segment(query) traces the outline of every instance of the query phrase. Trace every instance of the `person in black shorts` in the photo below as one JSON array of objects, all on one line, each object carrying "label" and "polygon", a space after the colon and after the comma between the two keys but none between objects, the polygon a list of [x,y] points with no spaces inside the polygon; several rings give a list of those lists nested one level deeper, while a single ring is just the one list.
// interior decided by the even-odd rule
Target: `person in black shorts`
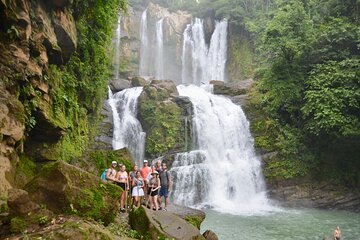
[{"label": "person in black shorts", "polygon": [[150,209],[152,209],[153,207],[152,205],[154,204],[156,206],[154,206],[154,210],[159,210],[158,201],[158,197],[160,186],[160,180],[158,177],[158,173],[159,172],[155,171],[153,172],[152,173],[152,177],[149,182],[149,186],[151,187],[150,194],[151,201],[150,202]]}]

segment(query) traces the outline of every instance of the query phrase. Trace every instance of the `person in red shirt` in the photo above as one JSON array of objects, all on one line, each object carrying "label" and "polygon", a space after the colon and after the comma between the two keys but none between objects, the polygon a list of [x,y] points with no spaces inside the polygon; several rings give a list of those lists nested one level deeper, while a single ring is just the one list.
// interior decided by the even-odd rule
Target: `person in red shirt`
[{"label": "person in red shirt", "polygon": [[[147,189],[148,186],[147,177],[151,170],[151,169],[148,165],[148,161],[146,160],[143,161],[143,166],[140,170],[141,176],[144,180],[144,189]],[[148,196],[147,191],[143,191],[145,192],[144,194],[145,198],[145,202],[146,204],[148,200]]]}]

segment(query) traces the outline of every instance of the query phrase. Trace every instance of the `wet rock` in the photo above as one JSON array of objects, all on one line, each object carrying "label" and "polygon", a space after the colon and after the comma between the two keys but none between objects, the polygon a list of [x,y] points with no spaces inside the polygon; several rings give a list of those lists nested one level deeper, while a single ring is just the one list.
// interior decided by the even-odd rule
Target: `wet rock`
[{"label": "wet rock", "polygon": [[175,84],[169,80],[153,80],[150,84],[145,86],[139,98],[138,105],[138,116],[143,128],[146,133],[146,154],[150,157],[154,158],[163,155],[167,154],[170,150],[174,152],[185,150],[185,143],[184,134],[185,130],[184,121],[182,121],[183,113],[183,109],[178,106],[175,100],[178,94]]},{"label": "wet rock", "polygon": [[139,77],[135,77],[131,79],[131,86],[133,87],[137,87],[144,86],[148,84],[148,81],[143,77],[141,77],[137,76]]},{"label": "wet rock", "polygon": [[142,207],[141,207],[130,212],[129,218],[131,227],[136,230],[141,234],[147,239],[169,238],[172,239],[204,239],[197,228],[187,222],[183,219],[169,212],[165,211],[155,211]]},{"label": "wet rock", "polygon": [[215,85],[223,86],[225,84],[224,81],[218,80],[212,80],[208,83]]},{"label": "wet rock", "polygon": [[77,33],[76,29],[75,22],[69,10],[65,9],[59,10],[61,9],[58,9],[53,12],[53,23],[55,34],[56,34],[57,42],[61,49],[64,62],[67,62],[70,58],[71,54],[76,50],[77,44]]},{"label": "wet rock", "polygon": [[328,209],[350,210],[351,211],[360,212],[360,191],[346,188],[329,182],[317,182],[310,179],[302,178],[303,179],[288,180],[274,179],[268,180],[269,196],[286,206],[295,207],[308,207]]},{"label": "wet rock", "polygon": [[204,238],[207,240],[218,240],[218,238],[216,234],[211,230],[206,230],[203,234]]},{"label": "wet rock", "polygon": [[40,29],[36,32],[34,32],[32,37],[35,42],[41,43],[45,46],[47,54],[50,64],[55,64],[59,65],[63,63],[63,59],[61,53],[61,49],[58,45],[57,39],[52,22],[48,12],[47,12],[45,4],[41,1],[37,1],[35,6],[34,11],[36,18],[36,22]]},{"label": "wet rock", "polygon": [[118,186],[103,181],[97,176],[91,174],[79,168],[61,161],[45,165],[37,176],[24,187],[29,193],[30,199],[40,204],[45,204],[48,208],[56,213],[71,212],[81,216],[85,216],[90,217],[96,220],[101,220],[107,224],[113,221],[119,209],[119,198],[122,191]]},{"label": "wet rock", "polygon": [[204,221],[205,217],[205,213],[202,211],[187,207],[174,204],[172,204],[167,208],[168,212],[172,213],[180,217],[199,229],[200,229],[201,223]]},{"label": "wet rock", "polygon": [[26,215],[29,213],[39,209],[39,205],[33,202],[26,191],[19,189],[10,189],[8,192],[8,201],[7,203],[10,210],[10,214],[13,216],[19,216]]},{"label": "wet rock", "polygon": [[109,83],[110,89],[115,93],[131,87],[131,82],[129,80],[123,79],[112,79]]},{"label": "wet rock", "polygon": [[152,85],[159,89],[164,89],[168,92],[171,97],[175,97],[179,96],[179,94],[177,90],[177,88],[175,84],[172,80],[153,80],[151,81],[151,85]]}]

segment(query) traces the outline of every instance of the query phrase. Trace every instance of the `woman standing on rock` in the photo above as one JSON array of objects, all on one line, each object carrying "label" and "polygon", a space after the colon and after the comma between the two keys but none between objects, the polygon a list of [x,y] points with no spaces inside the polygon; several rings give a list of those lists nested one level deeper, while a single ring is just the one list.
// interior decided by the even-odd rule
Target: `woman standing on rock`
[{"label": "woman standing on rock", "polygon": [[132,192],[132,196],[134,199],[134,204],[136,207],[140,207],[141,199],[144,195],[144,189],[143,191],[144,185],[145,187],[144,181],[141,176],[141,174],[138,170],[136,173],[136,177],[133,179],[132,184],[133,187]]},{"label": "woman standing on rock", "polygon": [[158,177],[158,173],[159,172],[155,171],[151,173],[152,175],[152,177],[149,182],[149,186],[151,187],[150,196],[150,209],[154,208],[153,207],[153,203],[155,205],[155,209],[153,210],[159,210],[158,201],[158,196],[160,185],[160,180]]},{"label": "woman standing on rock", "polygon": [[129,189],[129,185],[128,174],[127,174],[125,165],[121,164],[120,167],[120,171],[117,173],[116,178],[118,180],[118,184],[123,190],[123,191],[120,198],[120,205],[121,209],[120,210],[121,212],[125,212],[125,204],[127,197],[127,192]]}]

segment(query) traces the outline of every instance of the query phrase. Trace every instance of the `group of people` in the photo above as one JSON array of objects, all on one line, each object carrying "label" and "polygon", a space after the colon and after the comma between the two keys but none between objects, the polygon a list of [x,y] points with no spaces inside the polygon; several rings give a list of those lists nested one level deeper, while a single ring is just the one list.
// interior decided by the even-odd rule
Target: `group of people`
[{"label": "group of people", "polygon": [[[147,207],[156,211],[161,209],[166,210],[169,204],[169,194],[171,191],[172,183],[170,174],[167,170],[167,165],[158,160],[154,166],[148,167],[148,160],[144,160],[143,165],[140,170],[136,164],[133,169],[127,174],[125,165],[121,164],[119,166],[119,171],[116,170],[117,165],[117,161],[112,161],[110,168],[106,171],[106,180],[120,186],[123,190],[120,199],[120,212],[125,212],[125,206],[128,194],[129,191],[132,197],[131,206],[140,207],[142,201]],[[165,205],[162,209],[162,199],[165,198]]]}]

